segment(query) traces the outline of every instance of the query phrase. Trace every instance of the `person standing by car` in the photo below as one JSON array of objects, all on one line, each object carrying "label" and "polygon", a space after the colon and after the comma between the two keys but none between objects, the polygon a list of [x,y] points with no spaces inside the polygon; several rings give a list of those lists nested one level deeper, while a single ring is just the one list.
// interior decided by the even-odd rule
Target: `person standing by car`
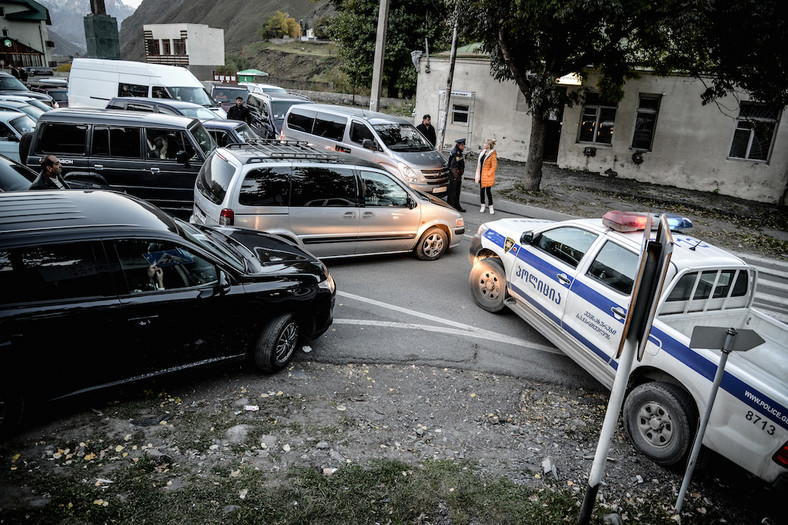
[{"label": "person standing by car", "polygon": [[464,152],[466,145],[466,138],[455,140],[456,144],[451,151],[449,156],[448,167],[450,171],[448,184],[447,199],[447,203],[456,209],[461,212],[467,211],[460,206],[460,194],[462,182],[462,177],[465,169]]},{"label": "person standing by car", "polygon": [[487,139],[484,144],[483,149],[478,158],[475,176],[475,182],[480,185],[480,203],[481,201],[480,213],[484,213],[485,209],[485,192],[489,205],[489,210],[490,214],[494,214],[493,202],[491,189],[495,182],[495,178],[497,167],[497,153],[494,148],[496,141],[493,139]]},{"label": "person standing by car", "polygon": [[431,124],[431,116],[428,114],[424,114],[422,124],[418,125],[416,129],[421,132],[430,143],[434,147],[436,143],[436,133],[435,129]]},{"label": "person standing by car", "polygon": [[61,175],[62,168],[59,159],[53,155],[46,155],[41,160],[42,171],[30,186],[30,190],[65,189],[70,189],[69,185],[65,182]]},{"label": "person standing by car", "polygon": [[236,97],[236,105],[230,108],[227,114],[227,118],[231,120],[236,120],[246,122],[247,124],[251,124],[251,114],[248,108],[244,105],[242,97]]}]

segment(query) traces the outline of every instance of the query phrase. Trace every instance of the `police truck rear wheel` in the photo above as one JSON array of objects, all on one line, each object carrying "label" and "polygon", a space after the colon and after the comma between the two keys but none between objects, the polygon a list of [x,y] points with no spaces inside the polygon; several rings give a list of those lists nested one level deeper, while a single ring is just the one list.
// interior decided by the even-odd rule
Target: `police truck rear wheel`
[{"label": "police truck rear wheel", "polygon": [[633,389],[624,402],[624,422],[625,428],[634,446],[657,464],[668,467],[683,463],[686,459],[691,449],[695,431],[697,418],[692,400],[686,392],[677,386],[669,383],[652,382],[640,385]]},{"label": "police truck rear wheel", "polygon": [[487,311],[495,313],[499,312],[505,308],[504,301],[506,297],[506,283],[504,270],[500,262],[497,258],[487,258],[477,262],[473,267],[470,274],[469,283],[474,300],[479,306]]}]

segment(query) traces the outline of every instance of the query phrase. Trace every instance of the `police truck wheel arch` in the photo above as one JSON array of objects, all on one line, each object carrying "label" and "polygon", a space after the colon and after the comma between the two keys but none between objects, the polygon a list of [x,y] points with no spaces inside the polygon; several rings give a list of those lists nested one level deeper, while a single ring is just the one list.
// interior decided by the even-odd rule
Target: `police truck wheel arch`
[{"label": "police truck wheel arch", "polygon": [[652,382],[642,384],[632,390],[626,399],[623,410],[624,426],[635,447],[655,462],[663,466],[672,466],[683,462],[691,449],[697,424],[697,420],[690,396],[678,386],[669,383]]}]

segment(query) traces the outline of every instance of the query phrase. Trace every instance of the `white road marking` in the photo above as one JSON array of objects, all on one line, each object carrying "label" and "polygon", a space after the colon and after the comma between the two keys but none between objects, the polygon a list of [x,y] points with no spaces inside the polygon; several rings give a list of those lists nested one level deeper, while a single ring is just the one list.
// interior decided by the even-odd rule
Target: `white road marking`
[{"label": "white road marking", "polygon": [[346,292],[338,291],[337,295],[416,317],[454,327],[456,330],[449,331],[444,327],[442,327],[411,323],[390,322],[375,320],[334,319],[334,323],[340,324],[382,326],[413,329],[419,329],[434,332],[468,336],[519,346],[535,350],[560,355],[564,354],[560,351],[553,347],[529,342],[525,340],[503,335],[496,332],[470,326],[465,324],[375,300]]}]

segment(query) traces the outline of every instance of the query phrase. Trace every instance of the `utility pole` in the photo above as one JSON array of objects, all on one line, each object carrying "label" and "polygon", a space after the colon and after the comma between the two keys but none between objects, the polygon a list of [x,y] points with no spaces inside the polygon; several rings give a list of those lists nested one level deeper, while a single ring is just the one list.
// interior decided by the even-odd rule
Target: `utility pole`
[{"label": "utility pole", "polygon": [[440,124],[438,146],[438,150],[442,152],[444,148],[445,134],[450,104],[452,90],[454,69],[456,60],[458,36],[459,10],[459,2],[455,0],[455,8],[453,17],[454,21],[449,71],[448,75],[446,93],[443,106],[441,110]]},{"label": "utility pole", "polygon": [[379,111],[380,103],[380,94],[382,87],[382,81],[385,45],[389,4],[389,0],[380,0],[379,15],[373,69],[373,74],[370,101],[370,111]]}]

